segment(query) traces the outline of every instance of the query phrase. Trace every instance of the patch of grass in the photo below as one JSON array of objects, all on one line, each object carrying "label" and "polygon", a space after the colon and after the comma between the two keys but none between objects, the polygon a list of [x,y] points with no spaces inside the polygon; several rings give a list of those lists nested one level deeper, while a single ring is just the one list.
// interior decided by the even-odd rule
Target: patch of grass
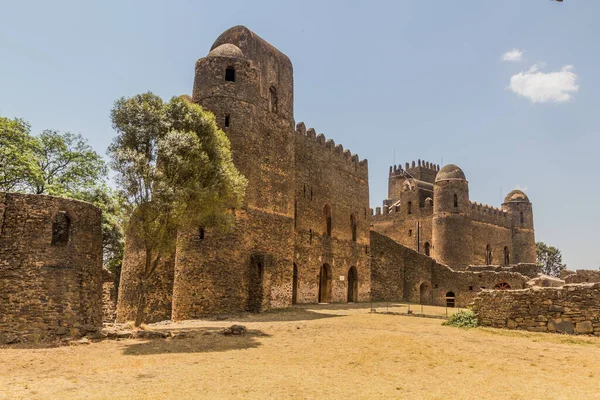
[{"label": "patch of grass", "polygon": [[474,328],[478,326],[477,319],[473,311],[469,310],[460,310],[449,317],[448,320],[443,323],[443,325],[452,326],[462,328]]}]

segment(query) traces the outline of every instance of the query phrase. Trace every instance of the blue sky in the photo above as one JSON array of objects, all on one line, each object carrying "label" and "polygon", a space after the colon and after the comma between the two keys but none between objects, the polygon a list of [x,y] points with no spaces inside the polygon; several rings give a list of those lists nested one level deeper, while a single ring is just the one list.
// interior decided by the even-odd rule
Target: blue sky
[{"label": "blue sky", "polygon": [[470,200],[499,206],[505,194],[515,187],[524,188],[534,205],[536,239],[559,247],[569,268],[599,268],[600,260],[594,249],[598,242],[600,186],[595,185],[599,132],[600,54],[598,49],[600,2],[567,0],[560,4],[547,0],[367,1],[176,1],[0,1],[0,115],[30,120],[35,133],[47,128],[82,133],[98,152],[104,153],[114,133],[108,118],[114,99],[150,90],[164,97],[191,92],[195,61],[206,54],[219,33],[234,25],[245,25],[287,54],[295,66],[295,118],[369,160],[371,207],[379,206],[387,194],[387,173],[395,158],[397,164],[416,159],[457,164],[463,168],[470,183]]}]

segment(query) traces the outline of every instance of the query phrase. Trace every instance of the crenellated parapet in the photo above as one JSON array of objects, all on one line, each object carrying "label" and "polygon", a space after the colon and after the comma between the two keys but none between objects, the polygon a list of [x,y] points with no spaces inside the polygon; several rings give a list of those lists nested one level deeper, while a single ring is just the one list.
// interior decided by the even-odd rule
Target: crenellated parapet
[{"label": "crenellated parapet", "polygon": [[472,220],[501,226],[509,228],[511,226],[511,222],[508,213],[502,209],[485,204],[474,202],[470,202],[470,209],[469,213]]},{"label": "crenellated parapet", "polygon": [[368,179],[368,160],[366,159],[360,160],[358,154],[354,154],[348,149],[344,149],[342,144],[336,144],[333,139],[327,139],[324,134],[321,133],[317,134],[314,128],[306,128],[306,125],[302,121],[296,124],[296,134],[316,143],[335,154],[337,154],[355,174],[359,175],[361,178]]},{"label": "crenellated parapet", "polygon": [[436,173],[440,170],[440,166],[431,162],[418,159],[418,161],[406,162],[403,169],[402,164],[390,166],[389,171],[389,176],[404,176],[413,177],[410,170],[415,169],[426,170],[431,172]]}]

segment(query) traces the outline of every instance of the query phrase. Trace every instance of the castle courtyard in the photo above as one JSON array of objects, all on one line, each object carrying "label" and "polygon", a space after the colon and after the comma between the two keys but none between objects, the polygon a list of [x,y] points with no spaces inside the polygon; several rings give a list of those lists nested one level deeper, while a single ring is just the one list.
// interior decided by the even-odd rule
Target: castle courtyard
[{"label": "castle courtyard", "polygon": [[[144,340],[140,339],[108,340],[89,344],[47,348],[0,347],[0,399],[40,398],[80,399],[263,398],[403,398],[448,399],[499,398],[511,399],[544,398],[551,399],[598,398],[600,391],[600,338],[482,328],[466,330],[442,325],[442,319],[424,318],[382,314],[387,303],[376,303],[377,314],[370,313],[371,303],[356,304],[308,305],[258,314],[243,314],[227,320],[201,320],[152,324],[149,328],[187,334],[165,339]],[[248,330],[243,336],[224,336],[220,332],[233,324],[243,324]],[[445,308],[429,308],[424,311],[429,314],[445,314]],[[405,308],[392,305],[390,311],[406,312]]]}]

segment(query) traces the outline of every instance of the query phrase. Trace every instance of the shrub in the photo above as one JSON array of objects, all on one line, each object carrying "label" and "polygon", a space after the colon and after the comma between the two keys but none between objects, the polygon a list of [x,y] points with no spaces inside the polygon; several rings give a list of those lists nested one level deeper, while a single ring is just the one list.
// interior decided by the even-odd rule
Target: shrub
[{"label": "shrub", "polygon": [[472,310],[459,310],[459,311],[450,316],[448,320],[443,323],[443,325],[453,326],[461,328],[473,328],[478,326],[477,318],[475,314]]}]

